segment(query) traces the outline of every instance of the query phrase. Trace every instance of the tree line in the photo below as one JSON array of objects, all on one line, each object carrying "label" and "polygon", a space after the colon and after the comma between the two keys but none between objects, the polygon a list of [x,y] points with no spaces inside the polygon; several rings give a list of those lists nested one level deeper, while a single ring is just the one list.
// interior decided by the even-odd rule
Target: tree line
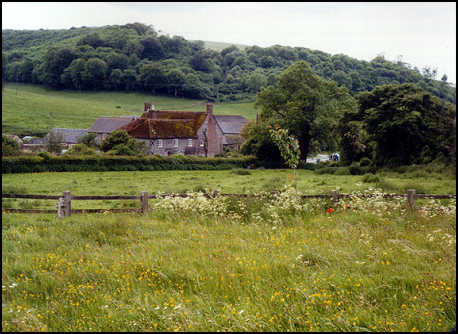
[{"label": "tree line", "polygon": [[179,36],[160,35],[151,25],[133,23],[129,24],[94,28],[83,27],[63,30],[2,30],[2,81],[42,84],[55,89],[88,90],[138,91],[181,97],[205,99],[219,102],[252,99],[262,88],[276,83],[276,77],[295,62],[303,60],[309,64],[314,73],[323,79],[333,81],[340,87],[346,87],[352,96],[365,91],[370,91],[379,85],[413,83],[424,90],[446,101],[456,103],[456,89],[447,82],[447,75],[443,74],[439,81],[437,70],[427,67],[420,70],[400,60],[396,62],[389,61],[379,55],[371,61],[361,61],[342,54],[331,55],[321,51],[300,47],[292,47],[276,45],[264,48],[257,46],[242,48],[232,45],[220,51],[208,49],[203,41],[189,41]]},{"label": "tree line", "polygon": [[262,89],[257,95],[255,105],[261,109],[258,120],[249,122],[241,131],[245,140],[241,148],[241,153],[254,155],[267,165],[284,160],[281,152],[270,134],[270,128],[285,129],[292,135],[291,140],[297,140],[300,152],[300,158],[304,163],[311,152],[330,152],[340,150],[343,165],[355,164],[375,167],[426,164],[435,160],[456,166],[456,105],[442,100],[413,83],[380,85],[369,91],[361,92],[353,97],[347,88],[339,85],[334,81],[325,80],[316,74],[306,61],[297,61],[278,76],[276,84]]}]

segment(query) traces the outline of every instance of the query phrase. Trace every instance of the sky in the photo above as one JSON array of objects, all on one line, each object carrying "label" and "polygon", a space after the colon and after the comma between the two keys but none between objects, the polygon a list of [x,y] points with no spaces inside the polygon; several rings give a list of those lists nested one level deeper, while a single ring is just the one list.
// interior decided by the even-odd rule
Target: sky
[{"label": "sky", "polygon": [[421,70],[425,67],[437,70],[437,80],[446,74],[449,82],[456,83],[456,2],[450,2],[262,2],[82,2],[2,2],[2,29],[30,30],[43,29],[66,29],[83,26],[94,27],[109,25],[120,25],[137,22],[153,26],[156,31],[173,36],[181,36],[189,40],[212,41],[266,47],[277,44],[282,46],[303,47],[332,54],[344,54],[357,59],[369,61],[380,55],[391,61],[402,61]]}]

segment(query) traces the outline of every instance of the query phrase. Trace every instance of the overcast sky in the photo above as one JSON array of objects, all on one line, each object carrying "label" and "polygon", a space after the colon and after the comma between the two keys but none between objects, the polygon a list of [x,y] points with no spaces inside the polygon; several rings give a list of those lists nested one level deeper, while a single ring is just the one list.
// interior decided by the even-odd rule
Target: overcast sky
[{"label": "overcast sky", "polygon": [[381,54],[391,61],[401,60],[421,69],[426,66],[437,69],[439,80],[446,73],[450,82],[456,83],[456,2],[383,3],[341,2],[336,3],[328,2],[315,3],[287,2],[237,2],[91,2],[86,3],[32,2],[28,3],[14,2],[2,2],[2,29],[67,29],[72,27],[115,25],[138,22],[153,26],[158,31],[174,36],[181,36],[189,40],[217,41],[265,47],[277,44],[285,46],[304,47],[332,54],[345,54],[356,59],[369,61]]}]

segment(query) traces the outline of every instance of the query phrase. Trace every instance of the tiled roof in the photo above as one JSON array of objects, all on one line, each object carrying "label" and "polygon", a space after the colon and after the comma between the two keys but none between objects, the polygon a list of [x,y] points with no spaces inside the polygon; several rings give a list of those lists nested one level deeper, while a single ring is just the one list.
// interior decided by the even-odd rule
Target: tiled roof
[{"label": "tiled roof", "polygon": [[248,122],[248,120],[242,116],[228,115],[215,115],[216,120],[217,122],[224,134],[228,133],[229,134],[236,134],[240,133],[240,131],[244,124]]},{"label": "tiled roof", "polygon": [[156,111],[152,112],[145,112],[140,118],[133,120],[128,124],[121,127],[120,129],[126,130],[132,137],[153,139],[156,138],[191,138],[197,136],[197,132],[204,122],[207,114],[204,112],[180,111]]},{"label": "tiled roof", "polygon": [[78,139],[88,134],[88,129],[80,129],[60,128],[54,128],[50,131],[54,134],[62,137],[62,141],[65,143],[70,144],[76,144]]},{"label": "tiled roof", "polygon": [[128,117],[99,117],[96,121],[88,130],[88,132],[103,133],[109,133],[127,124],[132,121],[135,117],[130,116]]},{"label": "tiled roof", "polygon": [[45,143],[45,138],[33,138],[27,142],[27,144],[44,145]]}]

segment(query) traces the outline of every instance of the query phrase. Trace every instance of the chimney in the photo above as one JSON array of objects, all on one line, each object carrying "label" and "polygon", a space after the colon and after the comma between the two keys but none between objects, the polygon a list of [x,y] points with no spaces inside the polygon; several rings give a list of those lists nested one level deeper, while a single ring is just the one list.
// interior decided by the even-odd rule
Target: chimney
[{"label": "chimney", "polygon": [[145,102],[144,105],[144,112],[146,112],[150,110],[151,108],[151,103]]},{"label": "chimney", "polygon": [[208,157],[214,157],[216,153],[217,154],[220,153],[220,141],[217,135],[216,126],[216,119],[214,115],[213,114],[213,104],[211,103],[207,103],[206,105],[207,119],[207,124],[208,152]]},{"label": "chimney", "polygon": [[206,112],[209,114],[213,114],[213,103],[206,103]]}]

